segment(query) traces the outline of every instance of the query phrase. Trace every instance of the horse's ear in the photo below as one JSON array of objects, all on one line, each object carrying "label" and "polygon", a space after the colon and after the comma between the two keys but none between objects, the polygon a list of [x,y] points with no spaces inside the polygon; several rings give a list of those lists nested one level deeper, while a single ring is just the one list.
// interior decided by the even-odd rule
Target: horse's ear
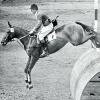
[{"label": "horse's ear", "polygon": [[12,26],[10,22],[8,20],[8,25],[11,29],[12,27]]}]

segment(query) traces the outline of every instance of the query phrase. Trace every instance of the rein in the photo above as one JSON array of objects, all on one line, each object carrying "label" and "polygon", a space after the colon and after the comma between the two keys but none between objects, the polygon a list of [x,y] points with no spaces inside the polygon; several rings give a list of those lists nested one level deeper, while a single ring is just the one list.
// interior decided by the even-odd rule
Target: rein
[{"label": "rein", "polygon": [[18,44],[23,48],[24,48],[21,42],[17,39]]},{"label": "rein", "polygon": [[30,35],[28,34],[24,36],[18,39],[20,40]]}]

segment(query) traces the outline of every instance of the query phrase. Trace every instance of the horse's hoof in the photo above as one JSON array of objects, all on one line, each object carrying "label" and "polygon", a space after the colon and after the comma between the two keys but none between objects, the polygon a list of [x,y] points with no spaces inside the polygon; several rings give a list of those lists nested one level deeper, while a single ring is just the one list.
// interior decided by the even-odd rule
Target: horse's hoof
[{"label": "horse's hoof", "polygon": [[29,90],[33,88],[33,85],[30,85],[28,86]]},{"label": "horse's hoof", "polygon": [[28,80],[25,80],[26,83],[28,83]]}]

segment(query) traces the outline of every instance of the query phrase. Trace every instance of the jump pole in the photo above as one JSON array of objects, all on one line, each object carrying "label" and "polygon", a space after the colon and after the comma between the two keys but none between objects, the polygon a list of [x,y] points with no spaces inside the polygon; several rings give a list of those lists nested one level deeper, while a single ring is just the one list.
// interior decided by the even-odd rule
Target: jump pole
[{"label": "jump pole", "polygon": [[[94,31],[97,32],[98,28],[98,0],[94,0]],[[98,49],[96,50],[98,51],[99,50],[100,51],[98,48],[96,48],[96,47],[92,42],[91,44],[93,48]]]},{"label": "jump pole", "polygon": [[98,0],[94,0],[94,6],[95,16],[94,27],[94,31],[98,32],[97,31],[98,27]]},{"label": "jump pole", "polygon": [[[71,92],[72,100],[100,100],[99,93],[100,95],[100,74],[99,74],[99,78],[97,74],[99,73],[100,73],[100,56],[97,51],[93,48],[92,48],[90,49],[83,54],[79,58],[76,62],[72,70],[70,80],[70,88]],[[93,78],[95,75],[96,77],[93,80]],[[93,94],[95,95],[90,95]],[[91,84],[90,82],[91,80]]]}]

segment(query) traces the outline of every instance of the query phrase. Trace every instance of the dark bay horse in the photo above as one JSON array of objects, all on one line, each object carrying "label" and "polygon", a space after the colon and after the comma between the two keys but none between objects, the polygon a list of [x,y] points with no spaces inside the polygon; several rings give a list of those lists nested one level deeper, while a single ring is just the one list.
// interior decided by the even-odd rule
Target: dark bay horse
[{"label": "dark bay horse", "polygon": [[[47,44],[49,54],[51,54],[57,51],[67,44],[69,41],[72,45],[76,46],[80,45],[84,43],[90,39],[90,41],[91,39],[92,41],[95,36],[96,35],[92,32],[91,34],[91,31],[87,31],[85,27],[81,27],[83,26],[76,23],[70,23],[72,24],[64,25],[61,26],[55,30],[56,35],[56,39],[55,39],[51,41]],[[9,30],[3,38],[1,42],[2,45],[5,45],[13,39],[15,38],[20,39],[20,42],[24,45],[24,49],[27,50],[27,48],[29,41],[28,31],[23,29],[19,27],[13,26],[8,22],[8,24],[10,28]],[[41,47],[34,47],[32,52],[31,56],[29,56],[26,66],[25,70],[26,76],[26,83],[28,84],[27,86],[28,88],[32,88],[31,81],[31,71],[37,61],[38,59],[39,61],[40,56],[42,52],[42,51]],[[36,38],[34,35],[33,40],[35,42],[36,42]]]}]

